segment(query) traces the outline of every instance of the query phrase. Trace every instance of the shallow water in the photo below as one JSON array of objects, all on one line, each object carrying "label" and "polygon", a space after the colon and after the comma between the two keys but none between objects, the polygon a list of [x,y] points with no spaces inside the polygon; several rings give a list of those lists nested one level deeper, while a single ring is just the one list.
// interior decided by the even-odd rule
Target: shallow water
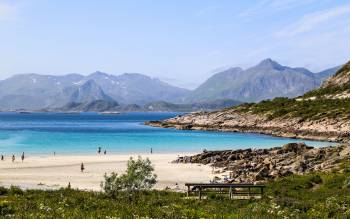
[{"label": "shallow water", "polygon": [[55,113],[34,113],[30,114],[8,113],[0,113],[0,153],[5,154],[20,153],[24,152],[27,154],[51,154],[55,152],[58,154],[89,154],[96,153],[97,147],[101,146],[108,153],[147,153],[152,148],[155,153],[184,152],[199,152],[204,148],[209,150],[220,149],[239,149],[252,147],[259,148],[264,148],[282,145],[289,142],[303,142],[313,146],[323,146],[332,144],[327,142],[311,141],[274,137],[259,134],[239,133],[194,131],[167,129],[151,127],[143,125],[143,121],[155,120],[159,120],[172,117],[180,113],[124,113],[116,115],[102,115],[95,113],[81,113],[77,114]]}]

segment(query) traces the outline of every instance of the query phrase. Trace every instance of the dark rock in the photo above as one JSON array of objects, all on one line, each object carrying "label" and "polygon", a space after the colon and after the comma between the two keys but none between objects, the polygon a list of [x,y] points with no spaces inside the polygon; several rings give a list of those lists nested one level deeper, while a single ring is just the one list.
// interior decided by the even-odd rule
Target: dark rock
[{"label": "dark rock", "polygon": [[285,144],[282,148],[282,149],[285,153],[288,152],[294,152],[299,154],[304,151],[310,149],[314,148],[312,147],[307,146],[305,143],[287,143],[289,144]]},{"label": "dark rock", "polygon": [[349,146],[343,146],[319,148],[315,148],[309,147],[303,143],[292,143],[285,145],[281,148],[276,147],[271,149],[237,150],[213,151],[204,151],[203,153],[192,156],[179,157],[174,163],[197,163],[214,165],[215,167],[222,168],[223,171],[233,171],[229,173],[235,182],[247,182],[262,181],[287,176],[291,174],[299,174],[316,170],[323,171],[330,170],[340,163],[339,160],[342,159],[349,158]]},{"label": "dark rock", "polygon": [[285,176],[284,177],[286,176],[293,175],[293,172],[287,169],[285,170],[280,171],[281,176]]},{"label": "dark rock", "polygon": [[267,176],[268,178],[268,175],[269,173],[267,168],[266,167],[262,167],[254,176],[254,180],[258,181],[259,180],[264,180]]}]

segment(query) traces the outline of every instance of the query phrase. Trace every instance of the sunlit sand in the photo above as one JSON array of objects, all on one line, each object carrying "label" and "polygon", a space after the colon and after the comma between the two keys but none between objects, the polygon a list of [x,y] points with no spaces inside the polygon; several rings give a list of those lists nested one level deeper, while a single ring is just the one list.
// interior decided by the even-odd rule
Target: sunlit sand
[{"label": "sunlit sand", "polygon": [[[131,157],[138,158],[136,153],[131,155],[82,155],[62,156],[58,155],[32,156],[26,157],[23,163],[18,157],[13,164],[10,157],[5,157],[5,161],[0,161],[0,185],[5,186],[15,185],[24,188],[56,189],[62,187],[67,187],[69,181],[72,188],[100,191],[100,184],[103,179],[104,174],[114,171],[118,173],[125,171],[127,160]],[[174,164],[170,161],[177,159],[178,154],[141,154],[142,158],[149,157],[155,168],[155,172],[158,177],[158,182],[155,189],[164,189],[168,187],[175,190],[183,190],[185,182],[208,182],[214,177],[211,173],[211,167],[197,164]],[[84,172],[80,172],[80,166],[83,161],[85,168]]]}]

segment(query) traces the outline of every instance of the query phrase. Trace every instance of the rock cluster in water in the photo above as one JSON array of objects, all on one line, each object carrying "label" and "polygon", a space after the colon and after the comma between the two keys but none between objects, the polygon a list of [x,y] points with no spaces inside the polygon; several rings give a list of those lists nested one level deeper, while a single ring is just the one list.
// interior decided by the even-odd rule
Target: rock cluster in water
[{"label": "rock cluster in water", "polygon": [[308,146],[303,143],[289,143],[282,147],[278,147],[267,149],[244,149],[236,150],[214,151],[208,151],[204,150],[202,153],[192,156],[179,157],[174,163],[193,163],[208,164],[214,167],[221,168],[221,172],[230,171],[230,182],[251,182],[264,181],[294,174],[301,174],[316,171],[328,171],[334,168],[341,159],[350,159],[350,146],[343,146],[316,148]]}]

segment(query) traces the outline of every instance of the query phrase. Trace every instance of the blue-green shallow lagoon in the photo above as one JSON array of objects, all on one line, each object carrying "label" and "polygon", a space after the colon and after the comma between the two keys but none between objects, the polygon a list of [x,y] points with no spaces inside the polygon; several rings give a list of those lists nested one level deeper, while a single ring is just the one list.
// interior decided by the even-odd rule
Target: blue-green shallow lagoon
[{"label": "blue-green shallow lagoon", "polygon": [[95,113],[81,113],[77,114],[55,113],[34,113],[30,114],[8,113],[0,113],[0,153],[3,154],[21,153],[42,155],[55,153],[60,154],[90,154],[95,153],[99,145],[109,153],[119,153],[123,154],[134,153],[148,153],[152,146],[154,153],[172,153],[199,152],[205,148],[209,150],[234,149],[239,149],[252,147],[259,148],[265,148],[282,145],[289,142],[304,142],[313,146],[323,146],[332,144],[327,142],[309,141],[275,137],[257,134],[218,132],[192,131],[157,128],[143,125],[143,122],[151,120],[159,120],[169,118],[177,115],[180,113],[124,113],[116,115],[102,115]]}]

